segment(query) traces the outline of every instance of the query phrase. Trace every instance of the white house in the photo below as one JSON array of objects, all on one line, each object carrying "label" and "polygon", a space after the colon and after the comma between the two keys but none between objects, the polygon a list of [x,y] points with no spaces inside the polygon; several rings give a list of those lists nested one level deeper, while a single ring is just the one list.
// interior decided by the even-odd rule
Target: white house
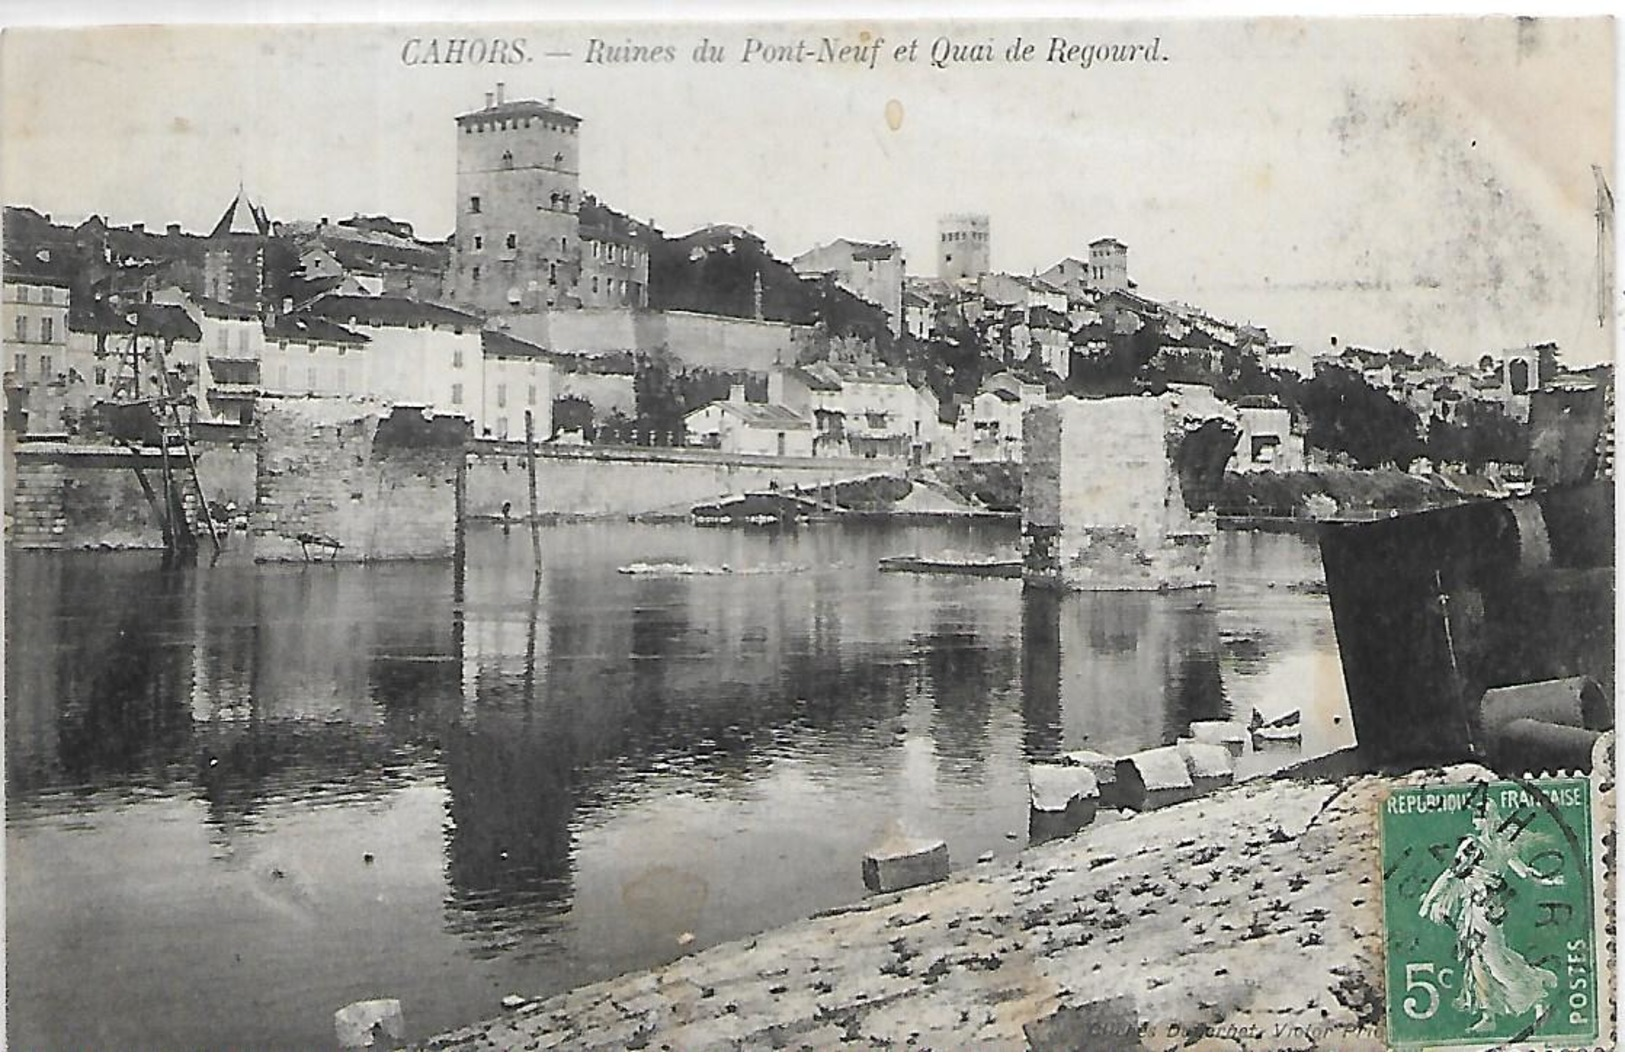
[{"label": "white house", "polygon": [[812,421],[781,405],[773,403],[753,403],[746,399],[743,385],[733,385],[729,399],[715,401],[685,415],[685,430],[691,442],[736,454],[812,457],[814,453]]}]

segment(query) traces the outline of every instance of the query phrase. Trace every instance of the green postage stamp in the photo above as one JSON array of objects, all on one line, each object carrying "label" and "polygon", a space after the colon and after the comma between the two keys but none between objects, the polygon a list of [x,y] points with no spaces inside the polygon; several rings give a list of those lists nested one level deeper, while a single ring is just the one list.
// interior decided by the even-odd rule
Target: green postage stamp
[{"label": "green postage stamp", "polygon": [[1607,965],[1596,899],[1608,897],[1597,866],[1591,782],[1583,776],[1539,778],[1396,788],[1381,810],[1388,1044],[1390,1048],[1511,1044],[1544,1047],[1582,1047],[1599,1043],[1607,1010]]}]

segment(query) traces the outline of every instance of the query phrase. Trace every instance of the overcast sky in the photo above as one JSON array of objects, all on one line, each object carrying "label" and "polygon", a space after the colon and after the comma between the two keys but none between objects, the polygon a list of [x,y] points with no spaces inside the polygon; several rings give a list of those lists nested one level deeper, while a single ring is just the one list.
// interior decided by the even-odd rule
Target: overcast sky
[{"label": "overcast sky", "polygon": [[[455,199],[454,114],[476,108],[500,78],[510,98],[551,96],[582,119],[583,188],[675,235],[713,221],[751,226],[781,258],[838,236],[901,242],[913,273],[934,273],[936,217],[952,210],[990,214],[995,269],[1037,271],[1109,234],[1130,245],[1130,272],[1148,296],[1189,301],[1319,349],[1333,333],[1347,342],[1435,349],[1452,358],[1552,339],[1577,363],[1609,358],[1611,331],[1597,327],[1593,163],[1613,173],[1615,55],[1612,25],[1595,20],[1194,21],[1174,18],[1133,23],[839,23],[787,25],[537,25],[129,29],[7,32],[0,67],[0,188],[7,203],[31,205],[70,223],[97,211],[113,222],[207,230],[242,183],[278,219],[387,212],[434,238],[450,233]],[[876,69],[737,62],[744,40],[857,39],[865,31],[885,41]],[[523,38],[530,61],[518,66],[403,64],[409,39]],[[1159,42],[1160,62],[1084,68],[1042,62],[1051,35],[1079,42]],[[591,39],[673,46],[675,63],[596,66],[583,61]],[[932,68],[928,48],[942,34],[962,44],[990,43],[1001,62]],[[728,62],[700,67],[689,56],[702,36],[726,47]],[[1015,35],[1039,45],[1030,64],[1001,61]],[[890,52],[918,37],[920,62],[896,63]]]}]

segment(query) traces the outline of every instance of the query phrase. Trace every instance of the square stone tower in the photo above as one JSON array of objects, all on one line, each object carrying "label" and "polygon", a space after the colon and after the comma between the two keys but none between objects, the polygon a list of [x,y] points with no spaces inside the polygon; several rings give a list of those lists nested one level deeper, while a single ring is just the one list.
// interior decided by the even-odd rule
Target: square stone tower
[{"label": "square stone tower", "polygon": [[986,214],[957,214],[940,217],[939,221],[938,264],[938,278],[949,282],[973,282],[990,271],[990,220]]},{"label": "square stone tower", "polygon": [[500,82],[482,109],[457,116],[457,225],[451,248],[445,293],[454,303],[489,312],[515,313],[578,305],[577,287],[581,266],[578,216],[581,200],[579,173],[579,136],[581,119],[556,107],[553,101],[505,100]]}]

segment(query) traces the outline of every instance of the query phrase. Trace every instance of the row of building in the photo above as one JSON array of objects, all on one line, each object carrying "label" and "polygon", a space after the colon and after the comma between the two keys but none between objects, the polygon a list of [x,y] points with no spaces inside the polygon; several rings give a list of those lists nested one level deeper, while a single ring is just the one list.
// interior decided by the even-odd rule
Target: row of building
[{"label": "row of building", "polygon": [[[516,438],[528,411],[542,437],[551,435],[554,400],[572,395],[588,401],[597,413],[635,414],[631,361],[656,351],[708,370],[770,377],[766,402],[746,400],[741,389],[686,416],[687,441],[739,452],[820,456],[1010,459],[1020,451],[1022,411],[1068,381],[1075,365],[1108,354],[1115,339],[1155,328],[1155,355],[1218,367],[1228,352],[1243,351],[1269,366],[1293,366],[1299,352],[1270,342],[1267,331],[1137,293],[1124,243],[1103,237],[1037,275],[992,272],[992,227],[986,214],[957,214],[939,221],[935,278],[912,276],[897,242],[839,239],[796,256],[789,265],[801,279],[826,281],[877,309],[898,341],[975,341],[996,369],[974,396],[946,406],[897,368],[874,366],[872,355],[808,365],[808,329],[764,318],[761,273],[755,275],[755,318],[649,308],[652,256],[664,238],[653,224],[614,210],[583,190],[580,169],[582,120],[549,100],[508,100],[500,82],[481,107],[456,116],[456,228],[446,241],[421,240],[407,223],[381,216],[279,223],[240,189],[207,236],[109,226],[97,216],[67,229],[28,209],[7,209],[4,292],[0,297],[9,409],[35,433],[71,432],[98,401],[135,398],[158,381],[130,353],[135,347],[161,348],[166,380],[194,394],[197,423],[250,425],[257,395],[351,395],[424,405],[471,419],[477,436]],[[1455,401],[1492,394],[1516,416],[1527,417],[1527,392],[1542,379],[1539,353],[1456,370],[1429,356],[1403,365],[1368,354],[1354,365],[1374,384],[1448,419]],[[1302,444],[1280,408],[1253,407],[1243,464],[1289,466]],[[718,253],[734,249],[735,235],[719,228]]]}]

